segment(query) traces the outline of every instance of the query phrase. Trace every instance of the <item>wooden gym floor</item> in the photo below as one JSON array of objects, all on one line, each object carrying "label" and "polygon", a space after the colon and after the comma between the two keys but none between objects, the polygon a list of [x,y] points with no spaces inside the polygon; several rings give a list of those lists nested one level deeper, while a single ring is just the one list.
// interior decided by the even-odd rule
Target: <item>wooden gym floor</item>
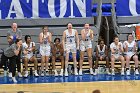
[{"label": "wooden gym floor", "polygon": [[140,75],[134,75],[132,72],[132,75],[128,76],[121,76],[120,73],[118,73],[114,76],[113,76],[105,74],[100,74],[95,76],[87,74],[85,74],[82,76],[77,76],[71,75],[67,77],[56,77],[52,76],[46,77],[38,77],[30,76],[27,78],[22,78],[16,77],[18,81],[17,85],[13,83],[9,77],[5,77],[1,76],[0,79],[0,93],[93,93],[93,91],[98,90],[101,92],[94,92],[97,93],[140,93]]}]

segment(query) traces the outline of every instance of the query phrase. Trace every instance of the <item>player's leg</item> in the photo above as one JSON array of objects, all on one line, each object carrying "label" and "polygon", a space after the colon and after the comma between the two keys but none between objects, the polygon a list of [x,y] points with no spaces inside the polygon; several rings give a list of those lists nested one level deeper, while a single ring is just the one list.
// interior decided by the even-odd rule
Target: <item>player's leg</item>
[{"label": "player's leg", "polygon": [[96,56],[95,58],[96,62],[95,60],[95,67],[94,65],[95,71],[94,75],[97,75],[98,73],[98,63],[100,59],[98,59],[100,58]]},{"label": "player's leg", "polygon": [[49,74],[49,66],[48,68],[50,54],[51,52],[51,47],[49,46],[46,47],[45,58],[45,73],[47,77]]},{"label": "player's leg", "polygon": [[139,56],[135,55],[134,54],[133,59],[135,63],[135,74],[138,75],[139,73],[138,68],[138,63],[139,65],[138,61],[139,63],[138,58],[138,57]]},{"label": "player's leg", "polygon": [[56,56],[53,55],[52,58],[52,64],[55,77],[56,76],[58,76],[58,74],[56,70],[55,62],[56,60]]},{"label": "player's leg", "polygon": [[72,53],[74,65],[74,74],[77,75],[78,75],[77,68],[77,63],[76,56],[76,52],[75,54],[76,50],[74,53]]},{"label": "player's leg", "polygon": [[66,52],[65,61],[65,76],[68,76],[68,69],[67,71],[68,67],[68,63],[69,57],[69,52]]},{"label": "player's leg", "polygon": [[39,76],[37,72],[37,68],[38,64],[37,58],[34,56],[33,55],[30,59],[31,62],[34,62],[34,74],[35,76]]},{"label": "player's leg", "polygon": [[64,56],[60,56],[61,63],[61,67],[60,76],[64,76],[63,75],[64,69],[63,71],[64,67]]},{"label": "player's leg", "polygon": [[106,70],[107,74],[110,74],[109,67],[110,69],[109,64],[109,59],[107,55],[104,59],[106,60]]},{"label": "player's leg", "polygon": [[44,68],[45,64],[44,66],[45,62],[45,51],[41,46],[40,48],[41,60],[41,76],[44,76]]},{"label": "player's leg", "polygon": [[119,57],[120,62],[121,60],[121,64],[122,70],[121,71],[121,75],[124,75],[124,69],[125,63],[124,58],[121,54]]},{"label": "player's leg", "polygon": [[130,58],[131,60],[130,56],[126,55],[125,54],[126,64],[126,74],[129,75],[130,75]]},{"label": "player's leg", "polygon": [[79,75],[82,75],[82,68],[84,57],[84,51],[80,51],[80,60],[79,64],[80,70],[79,71]]},{"label": "player's leg", "polygon": [[24,60],[25,72],[24,77],[28,77],[28,64],[29,60],[26,56],[23,60]]},{"label": "player's leg", "polygon": [[92,56],[92,48],[88,48],[87,51],[88,56],[88,60],[90,68],[90,74],[94,75],[93,74],[93,70],[92,66],[93,68]]},{"label": "player's leg", "polygon": [[111,57],[111,72],[112,70],[111,74],[114,75],[115,75],[114,66],[115,58],[112,54]]}]

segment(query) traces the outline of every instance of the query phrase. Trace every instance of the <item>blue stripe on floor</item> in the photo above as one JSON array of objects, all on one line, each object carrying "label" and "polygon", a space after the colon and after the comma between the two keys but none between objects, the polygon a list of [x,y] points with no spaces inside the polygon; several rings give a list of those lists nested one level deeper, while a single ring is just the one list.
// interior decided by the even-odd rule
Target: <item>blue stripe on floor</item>
[{"label": "blue stripe on floor", "polygon": [[[27,78],[22,78],[16,77],[17,81],[18,81],[17,84],[26,84],[41,83],[55,83],[70,82],[90,82],[105,81],[114,81],[129,80],[140,80],[140,75],[134,75],[126,76],[128,75],[121,76],[120,74],[116,74],[115,76],[104,74],[99,74],[95,76],[87,74],[86,74],[82,76],[69,75],[68,77],[62,76],[64,77],[57,76],[59,77],[52,76],[48,76],[40,77],[42,76],[38,77],[30,76]],[[12,79],[8,77],[5,77],[1,76],[0,79],[0,84],[13,84]]]}]

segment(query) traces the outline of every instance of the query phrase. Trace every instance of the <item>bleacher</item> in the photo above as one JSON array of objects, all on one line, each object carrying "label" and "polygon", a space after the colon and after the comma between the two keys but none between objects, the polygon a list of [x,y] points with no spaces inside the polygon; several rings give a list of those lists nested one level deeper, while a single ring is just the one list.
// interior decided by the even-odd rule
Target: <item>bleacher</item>
[{"label": "bleacher", "polygon": [[[33,41],[35,41],[37,50],[39,48],[38,37],[38,36],[41,31],[41,27],[44,25],[48,25],[49,26],[49,30],[52,34],[53,32],[53,41],[55,37],[60,37],[61,39],[63,31],[66,29],[66,25],[68,22],[72,22],[75,29],[77,29],[80,37],[80,30],[84,28],[83,27],[85,23],[89,23],[91,25],[91,29],[95,30],[94,31],[94,36],[93,47],[93,51],[96,45],[97,45],[98,39],[100,32],[102,16],[111,16],[113,23],[113,27],[115,32],[119,37],[121,41],[127,40],[126,39],[127,34],[131,33],[133,32],[131,31],[136,29],[134,27],[130,28],[125,26],[125,24],[133,24],[140,23],[140,17],[126,17],[116,16],[116,0],[93,0],[92,7],[92,17],[84,18],[57,18],[49,19],[51,18],[41,19],[14,19],[12,20],[8,19],[0,20],[0,49],[3,48],[7,47],[8,43],[7,44],[6,33],[9,30],[12,23],[15,22],[18,24],[20,30],[22,30],[23,35],[23,39],[24,41],[24,36],[28,34],[29,35],[31,35]],[[89,62],[84,62],[83,68],[87,69],[88,67],[89,69],[88,63]],[[105,61],[102,61],[98,64],[105,65]],[[61,64],[59,62],[55,64],[57,65],[58,69],[59,68]],[[120,68],[120,62],[118,62],[116,66]],[[70,64],[73,64],[71,61]],[[131,63],[134,65],[132,61]],[[32,63],[31,66],[33,65]]]},{"label": "bleacher", "polygon": [[[13,20],[9,22],[8,20],[1,20],[0,23],[3,23],[3,29],[0,29],[0,46],[1,44],[0,48],[4,48],[8,46],[6,35],[8,30],[10,29],[10,24],[11,26],[12,22],[17,22],[18,26],[19,24],[19,28],[22,32],[23,36],[23,42],[24,40],[24,36],[27,35],[31,35],[32,39],[36,44],[36,49],[39,49],[38,37],[40,32],[41,32],[42,29],[40,28],[44,25],[48,25],[49,27],[49,31],[53,34],[52,41],[57,37],[62,38],[62,34],[65,29],[66,29],[66,25],[68,22],[72,22],[74,27],[74,28],[78,30],[79,36],[80,38],[80,34],[81,28],[82,30],[85,23],[89,23],[91,25],[91,29],[95,30],[94,31],[94,38],[95,36],[94,41],[95,43],[92,45],[94,46],[98,39],[97,35],[98,33],[96,32],[98,32],[96,28],[93,23],[94,23],[94,18],[65,18],[60,20],[60,18],[58,18],[54,19],[39,20],[37,21],[41,24],[40,25],[34,24],[36,23],[31,23],[30,24],[30,20],[22,20],[23,19],[19,20]],[[40,56],[36,56],[38,57],[39,60],[40,58]],[[36,27],[35,25],[36,25],[38,26]],[[29,23],[27,22],[28,21],[29,21]],[[59,62],[58,64],[60,64]],[[33,65],[32,63],[31,65]]]},{"label": "bleacher", "polygon": [[[13,22],[16,22],[18,25],[20,30],[22,31],[23,35],[23,42],[24,40],[24,36],[28,34],[29,35],[31,35],[32,39],[36,44],[36,48],[38,49],[39,48],[38,37],[38,36],[41,31],[41,27],[45,25],[48,25],[49,27],[49,31],[53,34],[53,38],[52,40],[53,42],[54,38],[59,37],[61,38],[62,36],[63,31],[66,29],[66,25],[68,22],[72,22],[74,27],[74,28],[78,30],[79,36],[80,38],[80,30],[84,28],[83,27],[85,23],[89,23],[91,25],[91,29],[95,30],[94,31],[94,35],[93,48],[94,51],[94,47],[97,45],[99,33],[98,34],[99,27],[99,23],[98,25],[94,23],[98,23],[93,20],[95,20],[94,17],[88,17],[86,18],[50,18],[36,19],[32,18],[34,19],[5,19],[0,20],[0,25],[1,23],[0,28],[0,49],[2,49],[8,46],[7,40],[6,36],[7,32],[11,27],[10,27]],[[96,7],[97,10],[99,10],[100,7]],[[101,18],[97,17],[97,21]],[[98,12],[100,11],[96,11]]]},{"label": "bleacher", "polygon": [[[140,23],[140,16],[118,16],[116,6],[115,4],[111,4],[114,6],[112,6],[112,10],[111,13],[112,11],[112,16],[114,28],[115,32],[119,37],[121,41],[122,41],[126,40],[126,36],[131,33],[133,32],[131,31],[135,31],[135,27],[130,25],[133,25],[131,24],[136,24]],[[129,27],[125,25],[129,25],[131,26]]]},{"label": "bleacher", "polygon": [[[101,0],[102,2],[102,7],[101,5],[102,12],[102,16],[111,16],[112,14],[111,15],[112,3],[111,5],[112,1],[113,0]],[[97,11],[98,4],[100,0],[93,0],[92,13],[93,16],[97,16],[98,15],[96,11]],[[114,3],[114,4],[116,8],[116,3]],[[114,2],[116,2],[115,0]]]}]

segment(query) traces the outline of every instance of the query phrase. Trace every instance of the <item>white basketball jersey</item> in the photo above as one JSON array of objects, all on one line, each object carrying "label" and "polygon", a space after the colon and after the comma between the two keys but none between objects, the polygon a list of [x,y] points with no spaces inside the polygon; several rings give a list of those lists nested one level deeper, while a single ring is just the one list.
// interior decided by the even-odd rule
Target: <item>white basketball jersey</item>
[{"label": "white basketball jersey", "polygon": [[[114,41],[112,44],[111,42],[110,48],[113,48],[115,52],[115,56],[116,55],[122,54],[118,48],[117,49],[117,45],[115,45]],[[118,46],[120,44],[122,49],[123,46],[121,42],[120,42],[119,41]],[[111,54],[112,54],[112,53],[111,52]]]},{"label": "white basketball jersey", "polygon": [[42,43],[41,46],[46,45],[44,46],[48,45],[49,47],[50,43],[48,41],[50,33],[51,32],[47,32],[47,34],[46,35],[42,34],[42,36],[44,39],[43,45]]},{"label": "white basketball jersey", "polygon": [[33,55],[33,53],[34,52],[30,51],[33,46],[35,46],[35,43],[34,42],[30,42],[30,43],[29,47],[25,41],[22,45],[23,47],[23,49],[27,49],[29,51],[28,54]]},{"label": "white basketball jersey", "polygon": [[127,43],[128,47],[128,52],[134,52],[133,49],[134,49],[135,41],[132,41],[130,44],[128,41],[124,41]]},{"label": "white basketball jersey", "polygon": [[75,43],[75,36],[76,30],[72,29],[72,34],[70,36],[70,32],[69,34],[68,30],[64,30],[66,31],[66,43],[68,44]]},{"label": "white basketball jersey", "polygon": [[[90,29],[86,35],[85,41],[91,41],[90,34]],[[85,29],[84,32],[86,32]]]},{"label": "white basketball jersey", "polygon": [[105,47],[107,46],[104,45],[102,50],[100,49],[100,45],[97,45],[97,48],[99,52],[100,57],[101,56],[105,55]]}]

